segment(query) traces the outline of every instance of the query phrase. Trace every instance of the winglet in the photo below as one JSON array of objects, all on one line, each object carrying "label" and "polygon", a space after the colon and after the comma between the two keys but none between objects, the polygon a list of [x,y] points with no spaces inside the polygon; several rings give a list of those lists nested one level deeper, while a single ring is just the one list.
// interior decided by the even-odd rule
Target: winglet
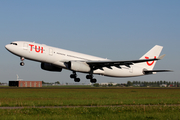
[{"label": "winglet", "polygon": [[160,60],[163,59],[165,56],[165,54],[162,55],[156,59]]}]

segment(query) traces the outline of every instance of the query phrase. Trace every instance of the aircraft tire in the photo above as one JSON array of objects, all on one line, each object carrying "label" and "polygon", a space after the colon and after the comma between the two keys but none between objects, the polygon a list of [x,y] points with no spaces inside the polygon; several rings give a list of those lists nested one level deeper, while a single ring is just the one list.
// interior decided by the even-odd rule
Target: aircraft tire
[{"label": "aircraft tire", "polygon": [[70,77],[71,78],[76,78],[76,75],[75,74],[71,74]]},{"label": "aircraft tire", "polygon": [[98,81],[95,79],[91,79],[90,82],[92,83],[96,83]]},{"label": "aircraft tire", "polygon": [[75,78],[74,81],[76,82],[80,82],[80,78]]},{"label": "aircraft tire", "polygon": [[20,65],[23,66],[26,64],[23,62],[21,62]]},{"label": "aircraft tire", "polygon": [[88,75],[87,74],[86,79],[92,79],[92,75]]}]

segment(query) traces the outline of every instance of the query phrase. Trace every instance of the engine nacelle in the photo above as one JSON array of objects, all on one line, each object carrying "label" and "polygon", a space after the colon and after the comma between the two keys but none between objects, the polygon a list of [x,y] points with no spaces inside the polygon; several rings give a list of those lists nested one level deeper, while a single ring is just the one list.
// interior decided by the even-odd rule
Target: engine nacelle
[{"label": "engine nacelle", "polygon": [[62,71],[62,68],[60,68],[54,65],[47,63],[41,63],[41,69],[49,71],[60,72]]},{"label": "engine nacelle", "polygon": [[90,72],[91,68],[89,66],[86,62],[82,62],[70,61],[68,64],[69,69],[74,71],[81,72]]}]

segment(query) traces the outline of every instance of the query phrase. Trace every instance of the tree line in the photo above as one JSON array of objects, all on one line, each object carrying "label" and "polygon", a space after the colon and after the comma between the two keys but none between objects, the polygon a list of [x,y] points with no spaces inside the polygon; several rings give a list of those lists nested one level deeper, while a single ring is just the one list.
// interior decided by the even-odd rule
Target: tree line
[{"label": "tree line", "polygon": [[130,82],[132,81],[127,81],[127,85],[130,86],[146,86],[144,87],[148,86],[155,87],[159,87],[159,86],[164,84],[165,85],[173,87],[179,87],[180,86],[180,82],[174,81],[150,81],[152,82],[144,81],[136,81]]},{"label": "tree line", "polygon": [[135,87],[148,87],[146,86],[153,87],[160,87],[160,86],[164,87],[162,86],[166,87],[164,86],[169,87],[180,87],[180,82],[174,81],[149,81],[151,82],[145,81],[136,81],[130,82],[132,81],[127,81],[127,83],[123,83],[119,84],[119,83],[115,85],[111,84],[113,83],[107,83],[109,84],[102,85],[98,83],[93,84],[93,86],[98,87],[100,86],[105,87],[117,86],[122,87],[134,86]]}]

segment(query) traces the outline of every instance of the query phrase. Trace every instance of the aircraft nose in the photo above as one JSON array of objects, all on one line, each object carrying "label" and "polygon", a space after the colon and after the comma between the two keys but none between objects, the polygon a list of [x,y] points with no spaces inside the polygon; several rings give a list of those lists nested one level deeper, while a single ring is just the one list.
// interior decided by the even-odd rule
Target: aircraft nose
[{"label": "aircraft nose", "polygon": [[10,51],[10,45],[9,44],[4,47],[9,51]]},{"label": "aircraft nose", "polygon": [[8,50],[9,49],[9,45],[7,45],[4,47]]}]

